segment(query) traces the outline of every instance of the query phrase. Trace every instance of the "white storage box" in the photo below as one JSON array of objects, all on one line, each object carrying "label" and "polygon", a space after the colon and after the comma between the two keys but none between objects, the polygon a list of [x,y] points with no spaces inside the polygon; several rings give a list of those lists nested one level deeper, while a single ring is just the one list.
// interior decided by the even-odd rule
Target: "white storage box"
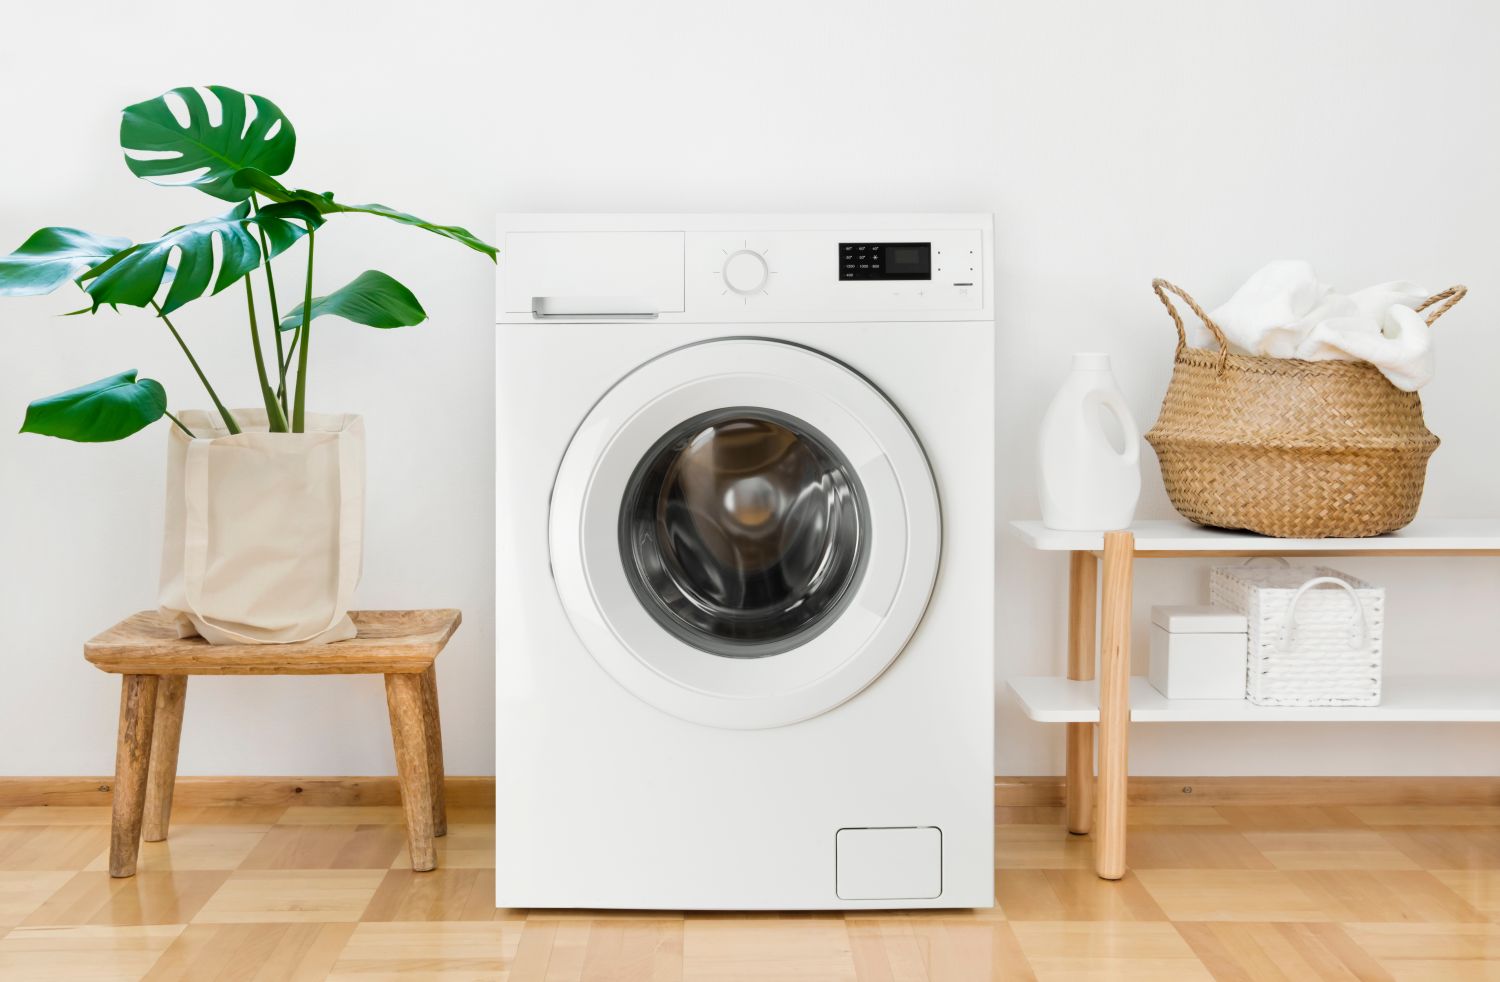
[{"label": "white storage box", "polygon": [[1380,703],[1384,600],[1384,589],[1327,567],[1294,567],[1282,561],[1280,566],[1234,566],[1213,568],[1210,580],[1211,603],[1245,613],[1248,623],[1247,697],[1253,704],[1282,706],[1374,706]]},{"label": "white storage box", "polygon": [[1154,606],[1152,610],[1148,676],[1152,686],[1170,699],[1244,699],[1246,694],[1247,620],[1244,615],[1225,608],[1210,606]]}]

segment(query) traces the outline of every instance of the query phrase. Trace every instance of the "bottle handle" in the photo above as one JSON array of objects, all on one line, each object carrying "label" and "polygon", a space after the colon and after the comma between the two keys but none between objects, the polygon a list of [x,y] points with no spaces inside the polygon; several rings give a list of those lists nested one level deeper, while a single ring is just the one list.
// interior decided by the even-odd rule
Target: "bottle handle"
[{"label": "bottle handle", "polygon": [[1122,463],[1132,466],[1138,463],[1139,457],[1140,432],[1129,408],[1122,396],[1117,391],[1107,390],[1095,393],[1097,402],[1112,414],[1121,427],[1124,446],[1122,450],[1115,450],[1103,429],[1103,420],[1093,420],[1098,429],[1098,435],[1110,449],[1120,457]]}]

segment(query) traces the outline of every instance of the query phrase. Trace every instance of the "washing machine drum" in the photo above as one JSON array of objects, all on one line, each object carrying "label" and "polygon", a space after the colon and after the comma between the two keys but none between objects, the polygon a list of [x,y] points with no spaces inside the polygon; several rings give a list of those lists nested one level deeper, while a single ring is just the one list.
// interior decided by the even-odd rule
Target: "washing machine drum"
[{"label": "washing machine drum", "polygon": [[940,546],[938,506],[932,475],[916,438],[893,405],[869,382],[839,362],[804,348],[769,340],[735,339],[688,345],[648,363],[621,381],[594,407],[569,446],[554,487],[550,531],[554,575],[569,618],[596,661],[629,690],[665,712],[708,725],[745,728],[784,725],[819,715],[852,697],[884,671],[912,635],[931,595]]},{"label": "washing machine drum", "polygon": [[638,599],[666,630],[709,653],[732,657],[759,657],[782,653],[805,643],[837,616],[863,569],[869,520],[857,474],[840,451],[807,423],[768,409],[727,409],[695,417],[672,430],[642,460],[629,482],[620,514],[621,557]]}]

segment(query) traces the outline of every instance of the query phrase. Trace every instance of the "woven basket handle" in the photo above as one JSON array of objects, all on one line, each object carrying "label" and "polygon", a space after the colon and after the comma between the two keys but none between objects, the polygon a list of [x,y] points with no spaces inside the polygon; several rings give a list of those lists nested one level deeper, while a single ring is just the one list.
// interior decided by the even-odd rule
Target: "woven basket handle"
[{"label": "woven basket handle", "polygon": [[1269,560],[1279,564],[1284,568],[1291,568],[1291,564],[1286,558],[1277,556],[1257,556],[1245,559],[1240,565],[1248,567],[1261,560]]},{"label": "woven basket handle", "polygon": [[1178,337],[1177,351],[1180,352],[1187,347],[1187,339],[1184,325],[1180,315],[1168,296],[1168,293],[1174,294],[1185,302],[1219,343],[1219,367],[1221,372],[1229,352],[1229,342],[1221,329],[1186,291],[1162,278],[1155,278],[1152,283],[1153,289],[1173,320]]},{"label": "woven basket handle", "polygon": [[1350,626],[1350,650],[1359,650],[1365,648],[1367,641],[1366,625],[1362,602],[1353,587],[1343,579],[1329,576],[1319,576],[1307,580],[1294,595],[1288,606],[1283,623],[1278,646],[1283,651],[1289,650],[1294,640],[1296,627],[1295,613],[1300,600],[1311,588],[1321,585],[1337,585],[1349,594],[1353,610]]},{"label": "woven basket handle", "polygon": [[1430,297],[1414,308],[1415,312],[1420,312],[1430,307],[1437,305],[1427,317],[1426,322],[1429,327],[1440,317],[1466,296],[1467,290],[1466,286],[1460,285],[1455,285]]}]

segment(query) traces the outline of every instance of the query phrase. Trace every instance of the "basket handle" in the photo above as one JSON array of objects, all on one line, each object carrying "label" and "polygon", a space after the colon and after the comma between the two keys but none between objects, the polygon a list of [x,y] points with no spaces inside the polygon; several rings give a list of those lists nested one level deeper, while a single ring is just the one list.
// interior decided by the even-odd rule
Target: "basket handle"
[{"label": "basket handle", "polygon": [[1426,319],[1427,326],[1431,327],[1435,321],[1466,296],[1468,287],[1461,285],[1455,285],[1430,297],[1414,308],[1415,312],[1420,312],[1442,301],[1446,301],[1434,308]]},{"label": "basket handle", "polygon": [[1350,625],[1350,649],[1355,650],[1363,649],[1367,644],[1366,624],[1362,603],[1353,587],[1346,581],[1337,577],[1327,576],[1318,576],[1308,580],[1297,591],[1289,604],[1283,623],[1277,648],[1283,651],[1289,650],[1294,639],[1296,627],[1295,622],[1295,611],[1301,599],[1311,588],[1321,585],[1337,585],[1349,594],[1353,610]]},{"label": "basket handle", "polygon": [[1240,565],[1247,567],[1261,560],[1269,560],[1273,562],[1278,563],[1284,568],[1291,568],[1292,565],[1286,558],[1278,556],[1253,556],[1245,559]]},{"label": "basket handle", "polygon": [[1152,283],[1153,289],[1173,320],[1178,337],[1177,353],[1188,347],[1184,325],[1180,315],[1168,296],[1168,293],[1174,294],[1185,302],[1219,343],[1219,359],[1218,370],[1222,372],[1226,363],[1229,352],[1229,342],[1221,329],[1186,291],[1162,278],[1155,278]]}]

